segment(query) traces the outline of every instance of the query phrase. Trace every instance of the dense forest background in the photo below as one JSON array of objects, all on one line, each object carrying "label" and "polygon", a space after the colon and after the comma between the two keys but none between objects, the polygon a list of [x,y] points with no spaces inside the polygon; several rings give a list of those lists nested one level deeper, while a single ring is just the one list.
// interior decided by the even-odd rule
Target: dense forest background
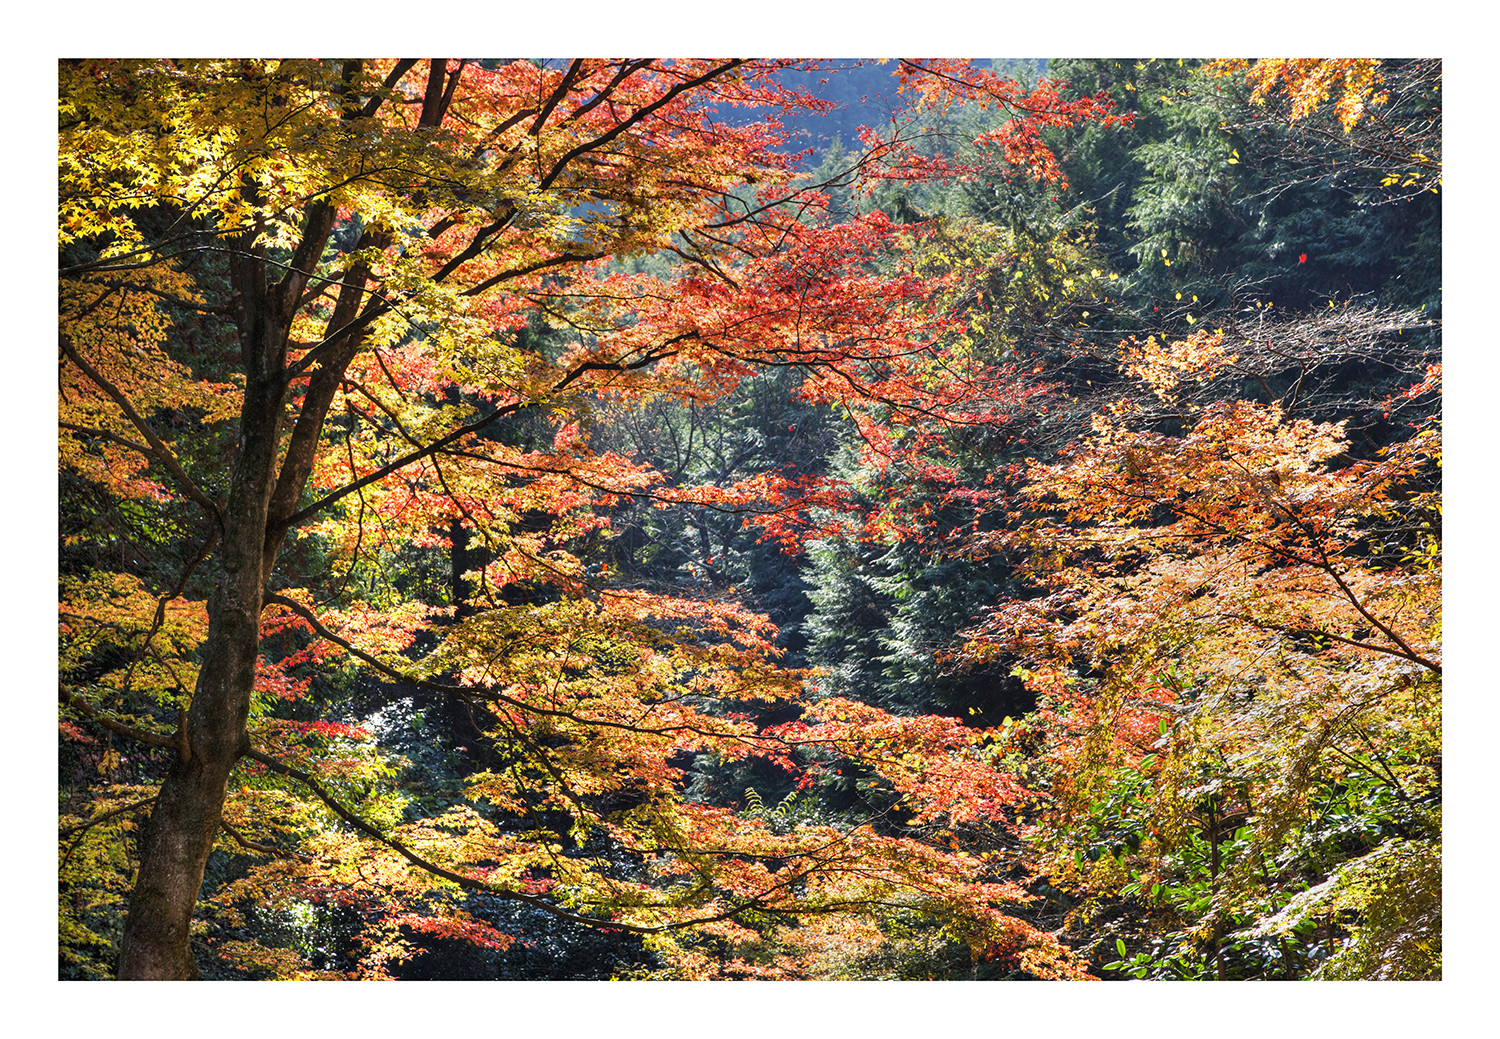
[{"label": "dense forest background", "polygon": [[[267,571],[249,722],[255,753],[235,757],[187,943],[201,976],[432,979],[1428,979],[1441,977],[1441,62],[1414,59],[1267,69],[1194,59],[1055,59],[981,63],[983,91],[869,62],[773,70],[753,97],[720,96],[723,137],[680,160],[716,178],[723,212],[682,227],[663,183],[530,214],[614,236],[594,255],[576,228],[469,277],[522,286],[486,314],[509,351],[495,360],[443,322],[471,297],[441,281],[467,252],[433,234],[426,275],[401,224],[442,204],[462,213],[482,185],[461,163],[401,185],[400,217],[351,197],[330,221],[321,261],[411,295],[414,319],[376,327],[331,394],[328,448],[287,510],[301,525]],[[204,533],[246,446],[232,429],[248,270],[211,243],[240,212],[195,213],[193,258],[165,249],[191,220],[168,208],[86,210],[106,175],[82,156],[92,147],[134,164],[115,95],[137,84],[65,67],[59,512],[59,977],[116,977],[150,812],[186,738],[226,536]],[[740,346],[668,371],[654,343],[773,335],[759,303],[802,292],[821,345]],[[752,214],[802,251],[757,253],[725,214]],[[391,459],[469,424],[471,436],[403,478]],[[332,343],[345,301],[328,289],[321,328],[290,322],[292,341]],[[504,386],[534,392],[557,369],[545,407],[507,407]],[[333,170],[342,159],[316,127],[294,139]],[[311,520],[333,486],[380,474]],[[295,235],[256,255],[296,268]],[[481,459],[509,475],[481,489]]]}]

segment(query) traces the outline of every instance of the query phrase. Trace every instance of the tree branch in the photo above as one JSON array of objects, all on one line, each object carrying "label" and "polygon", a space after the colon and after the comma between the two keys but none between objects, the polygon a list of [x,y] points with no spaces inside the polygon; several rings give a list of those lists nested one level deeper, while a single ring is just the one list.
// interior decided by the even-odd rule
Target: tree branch
[{"label": "tree branch", "polygon": [[106,812],[78,825],[61,830],[57,836],[61,839],[86,830],[113,817],[130,812],[144,806],[155,802],[157,795],[153,795]]},{"label": "tree branch", "polygon": [[275,772],[296,779],[309,789],[342,820],[361,833],[396,852],[418,868],[468,889],[523,903],[563,919],[586,926],[614,928],[640,934],[658,933],[723,919],[724,915],[647,927],[572,913],[545,899],[515,890],[497,886],[478,878],[454,871],[424,858],[398,839],[381,831],[361,818],[331,795],[316,778],[261,751],[251,748],[245,755]]},{"label": "tree branch", "polygon": [[82,834],[94,826],[116,816],[129,813],[154,803],[157,799],[157,794],[106,812],[77,826],[68,828],[59,832],[59,841],[75,833],[80,834],[79,838],[70,845],[59,864],[59,874],[61,875],[68,862],[83,842]]},{"label": "tree branch", "polygon": [[131,404],[128,398],[74,349],[67,334],[59,329],[58,337],[61,350],[82,372],[112,399],[149,444],[151,456],[166,467],[186,495],[208,513],[222,529],[223,517],[218,505],[200,490],[180,465],[172,452],[156,435]]},{"label": "tree branch", "polygon": [[524,405],[517,403],[498,408],[491,414],[457,429],[423,448],[411,452],[334,491],[284,519],[280,524],[289,529],[349,494],[357,491],[415,462],[432,455],[469,434],[482,430],[500,418],[520,410]]},{"label": "tree branch", "polygon": [[610,130],[591,141],[584,142],[564,154],[540,180],[536,189],[546,191],[573,159],[603,146],[660,109],[685,92],[695,89],[722,76],[746,63],[746,59],[734,59],[695,78],[683,81],[665,92],[660,98],[638,110]]},{"label": "tree branch", "polygon": [[179,743],[176,739],[136,728],[117,721],[101,713],[80,696],[70,692],[59,682],[59,699],[61,703],[77,711],[97,724],[110,731],[153,746],[176,750],[180,750]]},{"label": "tree branch", "polygon": [[249,850],[275,857],[291,857],[309,863],[317,861],[315,857],[305,853],[280,849],[273,846],[251,841],[241,835],[237,829],[226,820],[220,819],[220,827],[231,836],[237,844]]}]

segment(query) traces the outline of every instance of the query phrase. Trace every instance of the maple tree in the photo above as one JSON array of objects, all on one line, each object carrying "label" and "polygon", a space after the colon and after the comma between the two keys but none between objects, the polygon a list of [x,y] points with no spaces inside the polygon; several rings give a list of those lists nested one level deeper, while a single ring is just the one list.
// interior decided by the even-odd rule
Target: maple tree
[{"label": "maple tree", "polygon": [[1203,398],[1197,391],[1237,362],[1236,340],[1222,332],[1125,344],[1122,367],[1160,408],[1125,396],[1095,418],[1091,435],[1057,461],[1028,467],[1028,516],[982,546],[1016,553],[1041,594],[1004,603],[970,633],[969,660],[1012,653],[1041,708],[1014,730],[1013,743],[1043,744],[1021,773],[1046,793],[1032,844],[1054,882],[1082,896],[1118,898],[1139,908],[1131,919],[1158,921],[1140,933],[1118,932],[1116,969],[1154,977],[1431,977],[1440,973],[1441,638],[1440,439],[1433,401],[1442,377],[1439,365],[1387,406],[1421,404],[1409,436],[1364,459],[1348,458],[1343,424],[1290,417],[1279,402]]},{"label": "maple tree", "polygon": [[[840,952],[887,942],[881,919],[916,912],[974,950],[1046,977],[1083,972],[1055,938],[1016,915],[1026,896],[1009,859],[958,845],[963,828],[1005,828],[1024,790],[991,762],[992,732],[828,699],[797,722],[764,729],[743,712],[749,704],[802,700],[801,673],[780,667],[768,623],[732,601],[615,584],[595,552],[624,503],[744,511],[769,538],[794,546],[818,527],[812,509],[848,507],[839,481],[763,470],[725,485],[674,486],[645,461],[596,448],[590,429],[606,406],[719,400],[765,367],[797,371],[802,399],[843,412],[876,457],[915,463],[932,427],[1005,423],[1023,386],[1014,373],[945,346],[943,315],[925,304],[939,284],[902,264],[894,225],[878,212],[831,224],[820,185],[799,184],[774,116],[822,104],[775,78],[791,62],[588,60],[560,63],[393,60],[66,61],[59,66],[60,452],[66,520],[59,690],[62,738],[97,775],[64,810],[60,838],[64,951],[111,944],[105,922],[124,909],[119,978],[197,977],[194,948],[275,977],[317,973],[302,955],[235,936],[235,923],[266,907],[336,903],[359,918],[360,972],[382,978],[419,933],[499,948],[514,940],[464,908],[474,892],[646,937],[683,976],[809,974]],[[392,678],[464,704],[493,748],[461,798],[432,813],[410,813],[368,731],[317,715],[314,682],[346,667]],[[786,826],[682,796],[680,761],[690,754],[767,758],[794,770],[856,760],[901,806],[899,826]],[[899,62],[902,88],[934,104],[957,96],[1008,112],[994,143],[1043,179],[1060,176],[1039,128],[1111,117],[1104,97],[1070,100],[958,62]],[[898,130],[857,159],[856,177],[909,179],[955,172],[908,146]],[[214,848],[256,859],[201,906],[199,892]],[[454,578],[435,592],[418,561],[424,552],[450,555]],[[587,848],[600,839],[637,865],[627,877]],[[613,259],[665,257],[666,270],[622,269]]]}]

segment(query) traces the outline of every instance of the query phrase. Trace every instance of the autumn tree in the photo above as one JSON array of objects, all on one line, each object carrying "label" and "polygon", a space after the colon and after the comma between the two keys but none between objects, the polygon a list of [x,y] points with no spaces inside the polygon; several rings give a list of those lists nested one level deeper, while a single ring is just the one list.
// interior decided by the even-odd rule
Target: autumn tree
[{"label": "autumn tree", "polygon": [[[1020,789],[987,763],[984,732],[827,702],[796,726],[761,732],[734,705],[799,697],[799,674],[779,668],[768,623],[728,599],[693,599],[615,585],[587,547],[608,537],[611,511],[625,501],[748,511],[770,538],[798,541],[811,508],[839,504],[838,485],[762,471],[727,486],[675,486],[644,461],[592,447],[589,428],[613,404],[718,400],[766,367],[799,371],[802,399],[842,411],[869,440],[901,447],[890,431],[1001,416],[1014,381],[971,359],[944,355],[926,280],[892,261],[893,225],[877,213],[832,226],[780,143],[775,115],[821,105],[776,80],[786,62],[633,60],[550,62],[401,61],[69,61],[59,65],[60,447],[67,538],[61,600],[60,729],[91,779],[61,825],[64,939],[107,944],[90,916],[126,900],[118,977],[193,978],[195,912],[209,854],[219,845],[262,860],[215,896],[227,920],[246,906],[338,902],[358,918],[367,977],[409,953],[412,933],[502,945],[513,939],[466,911],[461,895],[474,891],[658,939],[688,975],[716,972],[693,940],[709,941],[719,962],[794,976],[817,959],[817,918],[833,931],[877,910],[925,913],[974,949],[1048,976],[1079,971],[1053,938],[1008,911],[1025,893],[988,859],[949,848],[951,824],[1003,825]],[[434,814],[411,815],[366,732],[306,710],[312,679],[353,666],[416,684],[470,708],[494,750],[463,799]],[[921,832],[811,826],[788,832],[680,797],[682,755],[769,755],[796,770],[802,747],[862,758],[902,801]],[[916,97],[972,97],[1010,113],[995,140],[1046,178],[1057,170],[1035,127],[1107,116],[1103,98],[1071,102],[959,62],[900,62],[901,85]],[[940,169],[894,136],[858,160],[866,176],[914,178]],[[234,939],[217,950],[279,977],[309,970],[294,954]],[[412,555],[434,551],[464,558],[434,592]],[[628,878],[579,848],[606,839],[638,865]],[[671,259],[666,272],[624,271],[606,261],[652,253]],[[720,122],[717,111],[769,112],[761,121]]]},{"label": "autumn tree", "polygon": [[1006,602],[970,634],[969,654],[1016,653],[1041,706],[1015,737],[1046,749],[1022,773],[1046,794],[1033,836],[1055,883],[1083,899],[1119,899],[1132,908],[1101,960],[1141,977],[1434,977],[1441,963],[1441,445],[1434,405],[1441,374],[1436,366],[1387,406],[1416,413],[1405,437],[1367,460],[1349,458],[1343,425],[1291,417],[1278,402],[1202,398],[1192,392],[1236,361],[1234,346],[1224,335],[1204,333],[1184,340],[1129,343],[1125,365],[1144,397],[1177,412],[1174,422],[1126,397],[1095,418],[1091,434],[1060,460],[1029,467],[1027,516],[990,544],[1018,554],[1041,595]]}]

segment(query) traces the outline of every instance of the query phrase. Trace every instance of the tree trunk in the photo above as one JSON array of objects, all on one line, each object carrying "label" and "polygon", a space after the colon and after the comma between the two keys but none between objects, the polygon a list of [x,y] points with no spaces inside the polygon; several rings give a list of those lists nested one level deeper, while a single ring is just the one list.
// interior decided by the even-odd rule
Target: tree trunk
[{"label": "tree trunk", "polygon": [[217,835],[230,771],[248,747],[246,727],[259,649],[259,619],[262,603],[262,560],[266,507],[270,492],[269,466],[263,469],[268,474],[230,500],[226,516],[226,544],[219,579],[209,602],[209,627],[201,670],[184,726],[185,750],[170,770],[142,834],[140,867],[130,903],[120,954],[119,978],[180,979],[197,976],[188,946],[188,927],[210,851]]},{"label": "tree trunk", "polygon": [[198,681],[179,736],[179,758],[168,773],[140,839],[140,863],[124,926],[117,975],[120,979],[177,980],[196,978],[199,970],[189,948],[189,929],[207,861],[219,830],[230,770],[248,749],[247,723],[254,683],[265,580],[280,542],[267,543],[268,512],[276,477],[285,392],[283,377],[286,328],[276,320],[264,279],[264,266],[252,247],[236,262],[235,279],[241,298],[240,340],[246,379],[239,452],[222,515],[223,530],[217,580],[208,603],[209,624]]}]

